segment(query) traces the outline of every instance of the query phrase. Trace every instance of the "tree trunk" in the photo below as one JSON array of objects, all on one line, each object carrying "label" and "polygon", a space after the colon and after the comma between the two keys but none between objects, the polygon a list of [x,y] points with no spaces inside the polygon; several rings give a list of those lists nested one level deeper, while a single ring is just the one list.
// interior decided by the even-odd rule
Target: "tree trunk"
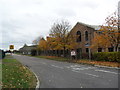
[{"label": "tree trunk", "polygon": [[63,55],[65,58],[65,48],[64,46]]},{"label": "tree trunk", "polygon": [[118,44],[113,48],[115,48],[115,52],[118,52]]}]

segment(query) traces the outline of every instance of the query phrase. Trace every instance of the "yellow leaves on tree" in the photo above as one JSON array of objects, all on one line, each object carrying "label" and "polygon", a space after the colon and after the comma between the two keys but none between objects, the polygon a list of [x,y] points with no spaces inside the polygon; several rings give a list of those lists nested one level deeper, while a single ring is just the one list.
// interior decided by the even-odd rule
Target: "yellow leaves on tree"
[{"label": "yellow leaves on tree", "polygon": [[108,16],[105,20],[105,24],[101,26],[101,29],[96,32],[98,33],[96,33],[92,42],[93,42],[92,45],[93,48],[95,46],[98,47],[104,48],[113,47],[115,52],[116,51],[117,51],[118,46],[120,42],[120,37],[119,39],[120,31],[118,29],[118,20],[117,13],[113,13],[112,15]]},{"label": "yellow leaves on tree", "polygon": [[47,50],[47,44],[46,40],[42,38],[39,42],[38,48],[42,50]]},{"label": "yellow leaves on tree", "polygon": [[105,51],[106,49],[107,48],[110,46],[110,42],[107,35],[99,34],[95,32],[94,35],[94,39],[92,40],[92,44],[91,48],[103,48]]}]

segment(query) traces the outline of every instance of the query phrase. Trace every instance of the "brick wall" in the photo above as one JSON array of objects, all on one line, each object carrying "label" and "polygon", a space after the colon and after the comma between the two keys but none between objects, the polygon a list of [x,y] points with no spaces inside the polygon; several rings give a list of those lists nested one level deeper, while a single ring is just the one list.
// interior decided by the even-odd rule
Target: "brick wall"
[{"label": "brick wall", "polygon": [[[81,42],[78,42],[78,43],[77,47],[76,45],[77,49],[81,49],[76,51],[78,52],[77,53],[81,55],[77,57],[80,58],[84,56],[81,54],[87,54],[89,51],[88,50],[90,46],[91,44],[91,40],[93,39],[94,35],[95,29],[91,27],[88,25],[81,23],[78,22],[73,28],[70,33],[70,34],[75,35],[76,35],[79,30],[81,33]],[[86,30],[88,33],[88,39],[86,42],[85,38],[85,34]],[[91,52],[97,51],[95,50],[91,50]],[[87,47],[88,49],[86,49]],[[86,53],[86,51],[87,51],[87,52]]]}]

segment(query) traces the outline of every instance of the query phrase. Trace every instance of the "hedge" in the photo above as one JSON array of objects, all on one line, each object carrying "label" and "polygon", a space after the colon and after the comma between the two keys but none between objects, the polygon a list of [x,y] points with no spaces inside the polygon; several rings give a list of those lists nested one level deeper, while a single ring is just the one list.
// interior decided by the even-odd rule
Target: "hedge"
[{"label": "hedge", "polygon": [[116,62],[120,62],[120,52],[96,52],[98,53],[94,53],[93,56],[93,60],[102,61],[107,61]]}]

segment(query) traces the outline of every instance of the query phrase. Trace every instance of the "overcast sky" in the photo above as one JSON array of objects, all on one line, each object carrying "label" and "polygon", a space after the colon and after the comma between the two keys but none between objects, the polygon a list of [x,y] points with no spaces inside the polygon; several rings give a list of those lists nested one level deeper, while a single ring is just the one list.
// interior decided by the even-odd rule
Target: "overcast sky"
[{"label": "overcast sky", "polygon": [[35,38],[41,35],[45,37],[46,36],[49,34],[49,30],[55,21],[56,22],[58,19],[59,21],[63,19],[69,21],[72,26],[72,27],[78,22],[80,22],[92,25],[100,25],[104,23],[104,19],[115,11],[117,11],[118,1],[120,0],[0,0],[0,44],[0,48],[2,47],[4,50],[9,49],[9,45],[13,44],[15,45],[15,49],[18,49],[26,43],[26,44],[30,45]]}]

